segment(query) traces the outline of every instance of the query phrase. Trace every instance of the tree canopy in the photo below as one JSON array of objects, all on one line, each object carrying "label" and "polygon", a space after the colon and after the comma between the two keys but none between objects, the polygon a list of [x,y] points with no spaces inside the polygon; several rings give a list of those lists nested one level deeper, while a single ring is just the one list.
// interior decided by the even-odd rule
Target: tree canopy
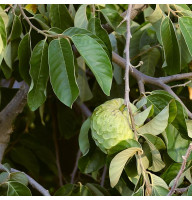
[{"label": "tree canopy", "polygon": [[[50,196],[163,196],[177,195],[192,196],[192,153],[192,101],[192,5],[182,4],[77,4],[0,4],[0,196],[35,196],[39,195]],[[122,134],[124,129],[123,125],[124,116],[133,135],[126,139]],[[116,109],[117,102],[123,104],[118,108],[119,116],[118,120],[112,116]]]}]

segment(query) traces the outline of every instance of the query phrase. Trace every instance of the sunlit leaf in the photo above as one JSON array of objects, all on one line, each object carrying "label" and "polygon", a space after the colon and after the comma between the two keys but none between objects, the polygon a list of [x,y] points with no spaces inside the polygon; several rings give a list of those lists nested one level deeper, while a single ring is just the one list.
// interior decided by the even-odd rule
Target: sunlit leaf
[{"label": "sunlit leaf", "polygon": [[111,187],[113,187],[117,184],[122,173],[124,167],[126,163],[136,152],[141,151],[142,153],[142,149],[141,149],[137,147],[132,147],[125,150],[124,150],[116,155],[113,159],[110,164],[109,171],[109,175],[110,179]]}]

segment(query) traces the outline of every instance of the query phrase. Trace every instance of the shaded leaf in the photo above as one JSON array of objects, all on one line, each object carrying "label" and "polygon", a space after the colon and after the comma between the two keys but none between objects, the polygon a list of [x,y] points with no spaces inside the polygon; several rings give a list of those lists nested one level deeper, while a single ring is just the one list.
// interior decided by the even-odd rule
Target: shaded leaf
[{"label": "shaded leaf", "polygon": [[66,184],[60,188],[55,192],[54,196],[70,196],[73,191],[74,187],[74,185],[72,184]]},{"label": "shaded leaf", "polygon": [[91,183],[87,183],[86,185],[92,194],[92,195],[97,196],[109,196],[110,195],[108,191],[104,188],[97,184]]},{"label": "shaded leaf", "polygon": [[161,35],[164,51],[165,55],[165,59],[168,66],[166,67],[166,71],[167,73],[172,75],[173,74],[179,73],[181,70],[180,48],[179,47],[177,37],[172,23],[169,17],[167,17],[162,21],[161,28]]},{"label": "shaded leaf", "polygon": [[41,40],[34,48],[31,56],[30,63],[30,69],[31,83],[27,98],[29,107],[33,111],[43,104],[46,99],[46,92],[47,82],[49,77],[48,60],[48,45],[46,42],[46,40]]},{"label": "shaded leaf", "polygon": [[21,34],[22,30],[22,25],[20,20],[18,16],[16,15],[15,14],[14,19],[11,32],[10,37],[11,41],[12,40],[19,38]]},{"label": "shaded leaf", "polygon": [[51,21],[51,26],[53,27],[57,27],[63,30],[63,31],[68,28],[72,26],[73,26],[73,20],[70,15],[68,11],[68,10],[64,4],[51,4],[49,14]]},{"label": "shaded leaf", "polygon": [[82,57],[80,57],[77,59],[78,65],[78,76],[77,81],[79,89],[79,95],[82,102],[90,100],[93,96],[89,86],[86,74],[86,68],[85,63]]},{"label": "shaded leaf", "polygon": [[82,173],[90,173],[92,172],[100,169],[104,166],[105,162],[105,154],[102,152],[97,148],[94,148],[96,149],[90,151],[84,156],[80,158],[78,163],[78,167]]},{"label": "shaded leaf", "polygon": [[69,107],[71,107],[73,103],[76,99],[79,93],[79,92],[75,78],[74,59],[73,54],[70,43],[67,39],[61,38],[63,39],[56,39],[51,42],[49,46],[49,51],[48,55],[49,59],[49,65],[50,79],[52,86],[53,90],[60,101]]},{"label": "shaded leaf", "polygon": [[[159,50],[157,49],[159,48],[154,48],[150,50],[149,49],[148,53],[145,54],[141,56],[141,60],[143,61],[143,65],[140,67],[140,71],[145,74],[150,76],[154,76],[156,66],[157,66],[159,60],[161,55]],[[148,46],[144,46],[146,47],[142,49],[147,49],[152,48],[147,45]]]},{"label": "shaded leaf", "polygon": [[31,47],[30,36],[28,32],[23,38],[20,43],[18,49],[19,66],[19,71],[21,76],[24,80],[26,82],[29,84],[30,84],[30,78],[31,80],[29,73],[30,66],[29,62],[31,55]]},{"label": "shaded leaf", "polygon": [[141,151],[142,153],[142,149],[137,147],[132,147],[125,150],[124,150],[116,155],[113,159],[110,164],[109,171],[109,175],[110,179],[111,187],[113,187],[117,184],[122,173],[124,167],[126,163],[136,152]]},{"label": "shaded leaf", "polygon": [[71,38],[82,57],[86,60],[85,61],[95,76],[100,86],[105,94],[109,96],[110,92],[112,81],[112,67],[109,58],[103,49],[97,42],[97,41],[87,35],[81,34],[77,35],[75,35]]},{"label": "shaded leaf", "polygon": [[83,124],[80,131],[79,138],[79,146],[81,151],[83,155],[86,155],[89,151],[90,144],[89,143],[88,134],[90,127],[90,118],[87,118],[87,119]]}]

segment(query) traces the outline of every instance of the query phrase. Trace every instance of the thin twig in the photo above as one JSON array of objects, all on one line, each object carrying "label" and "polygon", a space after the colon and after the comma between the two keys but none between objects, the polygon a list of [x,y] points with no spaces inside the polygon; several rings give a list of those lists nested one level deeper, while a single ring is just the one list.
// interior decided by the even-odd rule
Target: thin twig
[{"label": "thin twig", "polygon": [[190,143],[190,144],[185,155],[186,156],[182,156],[183,160],[182,165],[179,172],[176,177],[174,181],[174,183],[170,191],[167,196],[171,196],[175,191],[175,190],[177,187],[178,182],[180,177],[181,177],[182,174],[185,169],[188,157],[190,156],[192,149],[192,143]]},{"label": "thin twig", "polygon": [[[51,196],[48,190],[47,190],[32,178],[28,175],[26,173],[22,172],[22,173],[24,173],[28,179],[30,185],[42,194],[42,195],[47,196]],[[6,171],[3,165],[1,163],[0,166],[0,171]],[[22,171],[17,170],[12,168],[11,167],[11,172],[20,172]]]},{"label": "thin twig", "polygon": [[31,23],[31,22],[24,12],[23,9],[20,4],[18,4],[19,10],[20,8],[21,14],[22,14],[24,18],[32,29],[36,30],[37,32],[45,36],[45,37],[58,38],[66,38],[68,37],[61,34],[52,34],[54,35],[50,34],[47,34],[43,31],[39,29]]},{"label": "thin twig", "polygon": [[101,182],[100,184],[103,188],[105,181],[105,179],[107,171],[107,166],[105,164],[103,171],[101,179]]},{"label": "thin twig", "polygon": [[76,174],[78,169],[78,161],[81,155],[81,153],[80,148],[77,153],[75,165],[73,171],[71,175],[71,179],[70,183],[73,184],[75,179]]},{"label": "thin twig", "polygon": [[179,84],[171,86],[171,88],[180,87],[186,87],[190,82],[191,84],[191,80],[188,81],[183,84]]},{"label": "thin twig", "polygon": [[58,142],[57,137],[57,114],[56,109],[54,104],[53,103],[51,107],[52,109],[52,117],[53,115],[52,120],[53,135],[53,139],[55,150],[56,160],[56,164],[58,172],[59,184],[61,187],[63,184],[63,176],[60,163],[59,150]]},{"label": "thin twig", "polygon": [[130,28],[130,18],[132,6],[132,4],[130,4],[127,11],[127,15],[126,15],[125,19],[127,22],[127,27],[126,42],[125,49],[126,59],[125,76],[125,94],[124,103],[127,107],[128,109],[129,107],[130,100],[129,98],[129,94],[130,90],[129,85],[129,77],[130,61],[130,54],[129,50],[130,44],[131,35]]}]

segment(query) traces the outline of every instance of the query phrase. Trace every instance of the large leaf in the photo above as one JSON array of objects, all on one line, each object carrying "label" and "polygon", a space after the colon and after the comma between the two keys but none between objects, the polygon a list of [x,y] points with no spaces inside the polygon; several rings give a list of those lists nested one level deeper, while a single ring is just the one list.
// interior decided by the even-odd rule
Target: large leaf
[{"label": "large leaf", "polygon": [[[163,134],[167,147],[167,151],[169,156],[176,162],[181,162],[183,161],[182,156],[185,155],[186,152],[189,145],[190,141],[186,140],[181,137],[181,133],[171,124],[170,123],[166,129],[166,130]],[[192,157],[192,153],[190,156],[190,160]]]},{"label": "large leaf", "polygon": [[151,173],[150,173],[152,185],[152,195],[157,196],[166,196],[168,193],[169,192],[167,184],[165,183],[163,179],[162,179],[158,176]]},{"label": "large leaf", "polygon": [[165,55],[165,59],[168,66],[166,67],[166,71],[167,73],[172,75],[173,74],[179,73],[181,70],[181,60],[180,49],[178,43],[177,37],[172,23],[169,17],[167,17],[162,21],[161,28],[161,35],[164,51]]},{"label": "large leaf", "polygon": [[84,4],[80,6],[76,13],[74,21],[74,26],[80,28],[84,28],[86,29],[88,24],[87,13],[86,15],[87,4]]},{"label": "large leaf", "polygon": [[167,126],[168,125],[169,113],[169,105],[167,106],[157,115],[151,120],[147,123],[141,127],[137,129],[137,132],[140,134],[150,133],[154,135],[157,135],[163,132]]},{"label": "large leaf", "polygon": [[10,39],[13,40],[19,38],[21,34],[22,30],[22,25],[20,20],[18,16],[16,15],[15,15],[13,23],[12,30],[10,35]]},{"label": "large leaf", "polygon": [[141,151],[142,153],[142,149],[137,147],[132,147],[125,150],[124,150],[116,155],[113,159],[110,164],[109,171],[109,175],[110,179],[111,187],[114,187],[118,182],[122,173],[124,167],[127,162],[132,156],[136,154],[136,152]]},{"label": "large leaf", "polygon": [[[156,48],[152,48],[154,49],[148,50],[150,51],[142,56],[141,57],[142,62],[143,60],[143,64],[140,68],[140,71],[145,74],[150,76],[154,76],[156,66],[159,60],[161,55],[159,50]],[[146,47],[142,49],[142,51],[151,48],[151,47],[147,45],[148,46],[144,46]]]},{"label": "large leaf", "polygon": [[147,21],[148,19],[149,21],[152,25],[154,28],[156,32],[157,37],[160,43],[162,43],[160,33],[161,32],[160,29],[161,24],[165,14],[164,14],[159,5],[160,4],[156,4],[156,6],[155,10],[151,15],[146,17]]},{"label": "large leaf", "polygon": [[84,34],[89,36],[97,41],[105,51],[108,54],[109,58],[111,54],[108,49],[103,40],[96,35],[95,35],[91,32],[85,29],[74,27],[72,27],[68,29],[63,32],[63,36],[64,35],[71,37],[77,34]]},{"label": "large leaf", "polygon": [[9,181],[8,183],[7,181],[8,188],[7,192],[7,196],[31,196],[31,192],[28,187],[27,187],[23,184],[19,182],[13,181]]},{"label": "large leaf", "polygon": [[88,153],[90,145],[89,143],[88,134],[90,127],[90,118],[88,118],[83,124],[80,131],[79,138],[79,146],[81,151],[83,155],[86,155]]},{"label": "large leaf", "polygon": [[88,30],[92,32],[92,33],[96,35],[104,42],[110,53],[111,54],[112,49],[110,40],[108,34],[106,30],[102,28],[100,19],[96,18],[91,18],[89,21],[88,26]]},{"label": "large leaf", "polygon": [[192,17],[182,17],[180,18],[179,19],[179,25],[184,38],[187,46],[192,57],[192,31],[191,33],[192,29]]},{"label": "large leaf", "polygon": [[27,186],[28,184],[28,179],[26,175],[22,172],[14,172],[10,174],[10,180],[12,181],[16,181],[21,183]]},{"label": "large leaf", "polygon": [[50,8],[50,12],[49,13],[51,21],[51,25],[52,27],[56,27],[62,29],[63,31],[68,28],[72,26],[73,26],[73,20],[70,15],[65,5],[63,4],[51,4]]},{"label": "large leaf", "polygon": [[75,78],[74,58],[70,43],[68,39],[56,39],[51,42],[49,46],[49,51],[48,55],[49,59],[49,64],[50,78],[53,89],[56,95],[61,102],[70,107],[71,107],[73,103],[76,99],[79,93],[79,92]]},{"label": "large leaf", "polygon": [[155,172],[159,171],[165,167],[165,165],[161,158],[160,152],[158,150],[162,148],[165,149],[165,145],[163,141],[159,137],[149,134],[143,134],[142,137],[144,137],[146,140],[147,144],[148,144],[151,151],[152,157],[152,165],[149,169]]},{"label": "large leaf", "polygon": [[32,111],[36,110],[39,106],[43,104],[46,99],[46,92],[47,82],[49,77],[48,58],[48,45],[46,42],[46,40],[42,40],[34,47],[30,61],[30,69],[31,83],[28,95],[28,104],[30,108]]},{"label": "large leaf", "polygon": [[139,113],[134,116],[134,123],[138,126],[144,125],[143,124],[148,117],[149,115],[153,114],[153,105],[150,106],[142,112]]},{"label": "large leaf", "polygon": [[29,84],[30,84],[30,77],[29,72],[30,66],[29,62],[31,54],[31,51],[30,36],[28,32],[23,38],[20,43],[18,49],[19,66],[19,71],[21,75],[21,76],[24,80],[26,82]]},{"label": "large leaf", "polygon": [[112,81],[112,67],[109,58],[106,53],[96,40],[95,40],[87,35],[81,34],[77,34],[79,35],[75,35],[71,38],[80,54],[85,60],[85,61],[95,76],[97,80],[97,81],[105,94],[109,96],[110,92]]}]

